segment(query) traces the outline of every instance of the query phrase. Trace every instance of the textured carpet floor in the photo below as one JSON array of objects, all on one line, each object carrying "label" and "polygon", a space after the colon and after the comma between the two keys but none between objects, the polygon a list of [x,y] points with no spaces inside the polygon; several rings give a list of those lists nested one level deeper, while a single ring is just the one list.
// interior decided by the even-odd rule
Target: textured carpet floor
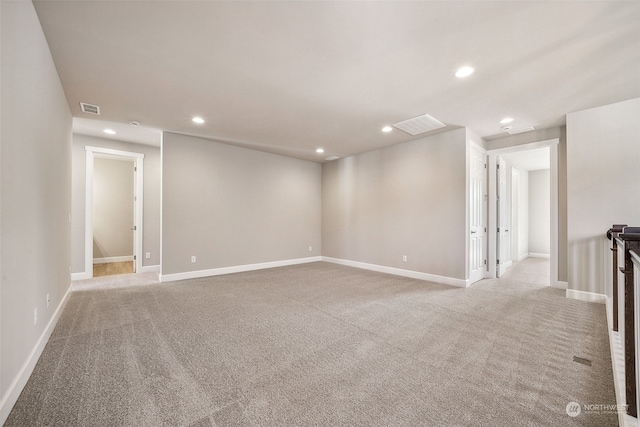
[{"label": "textured carpet floor", "polygon": [[[7,421],[6,426],[58,425],[63,426],[428,426],[599,426],[618,425],[615,413],[583,413],[574,418],[567,416],[566,405],[573,401],[583,404],[615,404],[604,306],[564,298],[564,291],[526,281],[528,277],[539,276],[538,260],[524,260],[502,279],[481,281],[466,290],[326,263],[317,263],[172,283],[74,292],[29,381]],[[573,355],[590,360],[593,366],[573,362]]]}]

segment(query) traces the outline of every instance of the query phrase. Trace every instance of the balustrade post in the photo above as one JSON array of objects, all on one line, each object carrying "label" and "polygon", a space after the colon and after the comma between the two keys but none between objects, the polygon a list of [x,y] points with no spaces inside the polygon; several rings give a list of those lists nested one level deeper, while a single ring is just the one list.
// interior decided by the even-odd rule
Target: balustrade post
[{"label": "balustrade post", "polygon": [[619,331],[618,306],[618,262],[617,245],[615,239],[622,231],[626,224],[614,224],[607,232],[607,237],[611,242],[610,250],[612,251],[612,301],[613,305],[612,309],[613,331]]}]

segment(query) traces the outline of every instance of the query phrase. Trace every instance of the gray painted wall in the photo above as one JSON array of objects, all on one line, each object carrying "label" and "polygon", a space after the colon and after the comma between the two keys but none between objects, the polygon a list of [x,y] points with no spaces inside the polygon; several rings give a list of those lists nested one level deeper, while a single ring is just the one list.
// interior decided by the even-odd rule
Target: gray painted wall
[{"label": "gray painted wall", "polygon": [[569,289],[604,294],[604,236],[608,228],[614,223],[640,226],[640,202],[638,186],[640,179],[640,97],[632,100],[569,114],[567,116],[568,249],[569,273]]},{"label": "gray painted wall", "polygon": [[93,259],[126,256],[133,256],[134,252],[133,245],[134,241],[131,229],[134,224],[134,161],[95,157],[94,161],[93,204]]},{"label": "gray painted wall", "polygon": [[[70,286],[70,226],[69,222],[71,195],[71,114],[43,33],[31,2],[13,2],[1,1],[0,5],[1,23],[1,124],[0,129],[1,151],[1,240],[0,261],[2,274],[0,284],[0,395],[4,401],[12,381],[16,380],[22,368]],[[34,311],[38,308],[38,321],[34,326]],[[45,304],[47,293],[51,299],[50,307]]]},{"label": "gray painted wall", "polygon": [[529,224],[528,253],[550,255],[550,169],[529,171],[528,176],[529,199],[528,208]]},{"label": "gray painted wall", "polygon": [[[321,196],[321,168],[320,164],[233,146],[179,134],[163,133],[162,233],[162,275],[250,264],[319,256],[321,252]],[[190,257],[196,255],[197,263],[191,263]]]},{"label": "gray painted wall", "polygon": [[[465,280],[466,236],[465,229],[467,213],[466,194],[466,130],[463,128],[323,164],[322,195],[322,239],[324,256],[397,268]],[[402,255],[407,255],[408,261],[402,262]]]},{"label": "gray painted wall", "polygon": [[[71,235],[72,243],[71,253],[73,273],[83,273],[85,268],[85,192],[86,170],[86,156],[85,146],[91,146],[140,153],[144,154],[143,220],[143,266],[160,265],[160,183],[161,179],[160,158],[160,148],[152,146],[132,143],[78,134],[73,134],[73,146],[72,203],[72,231]],[[144,258],[146,251],[151,253],[151,259]]]}]

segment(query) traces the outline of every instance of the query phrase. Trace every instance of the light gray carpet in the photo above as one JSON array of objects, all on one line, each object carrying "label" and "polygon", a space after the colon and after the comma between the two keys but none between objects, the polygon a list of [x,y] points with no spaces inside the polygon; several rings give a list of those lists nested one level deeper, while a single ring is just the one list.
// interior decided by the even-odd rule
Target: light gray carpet
[{"label": "light gray carpet", "polygon": [[[317,263],[165,284],[74,292],[32,376],[9,417],[6,426],[56,425],[61,426],[438,426],[617,426],[617,415],[589,413],[570,418],[564,408],[571,400],[583,404],[615,404],[614,390],[604,306],[567,299],[562,291],[526,281],[528,277],[540,277],[540,260],[524,260],[503,279],[481,281],[467,290],[325,263]],[[573,362],[573,355],[591,360],[592,366]]]}]

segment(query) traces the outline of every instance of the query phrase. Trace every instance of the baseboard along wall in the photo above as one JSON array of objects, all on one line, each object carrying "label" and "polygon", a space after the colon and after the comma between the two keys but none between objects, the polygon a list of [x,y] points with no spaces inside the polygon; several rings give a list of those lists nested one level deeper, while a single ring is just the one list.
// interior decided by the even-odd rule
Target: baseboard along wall
[{"label": "baseboard along wall", "polygon": [[133,255],[129,256],[123,256],[109,257],[97,258],[93,258],[93,264],[103,264],[107,263],[124,262],[133,261]]},{"label": "baseboard along wall", "polygon": [[566,297],[569,298],[589,302],[601,303],[605,303],[607,298],[606,295],[602,294],[595,293],[570,289],[566,289]]},{"label": "baseboard along wall", "polygon": [[167,274],[160,274],[160,282],[167,282],[190,279],[222,275],[250,271],[272,268],[286,266],[301,264],[312,262],[317,262],[322,260],[320,256],[314,256],[316,257],[311,257],[260,263],[225,267],[210,269]]},{"label": "baseboard along wall", "polygon": [[470,280],[460,279],[409,270],[402,269],[361,262],[322,256],[322,261],[343,265],[370,270],[395,275],[423,280],[458,287],[467,287],[471,285]]},{"label": "baseboard along wall", "polygon": [[71,293],[72,286],[70,285],[53,315],[40,336],[32,350],[25,361],[18,374],[13,380],[0,402],[0,425],[4,424],[19,397],[34,369],[38,360],[42,353],[65,307]]}]

